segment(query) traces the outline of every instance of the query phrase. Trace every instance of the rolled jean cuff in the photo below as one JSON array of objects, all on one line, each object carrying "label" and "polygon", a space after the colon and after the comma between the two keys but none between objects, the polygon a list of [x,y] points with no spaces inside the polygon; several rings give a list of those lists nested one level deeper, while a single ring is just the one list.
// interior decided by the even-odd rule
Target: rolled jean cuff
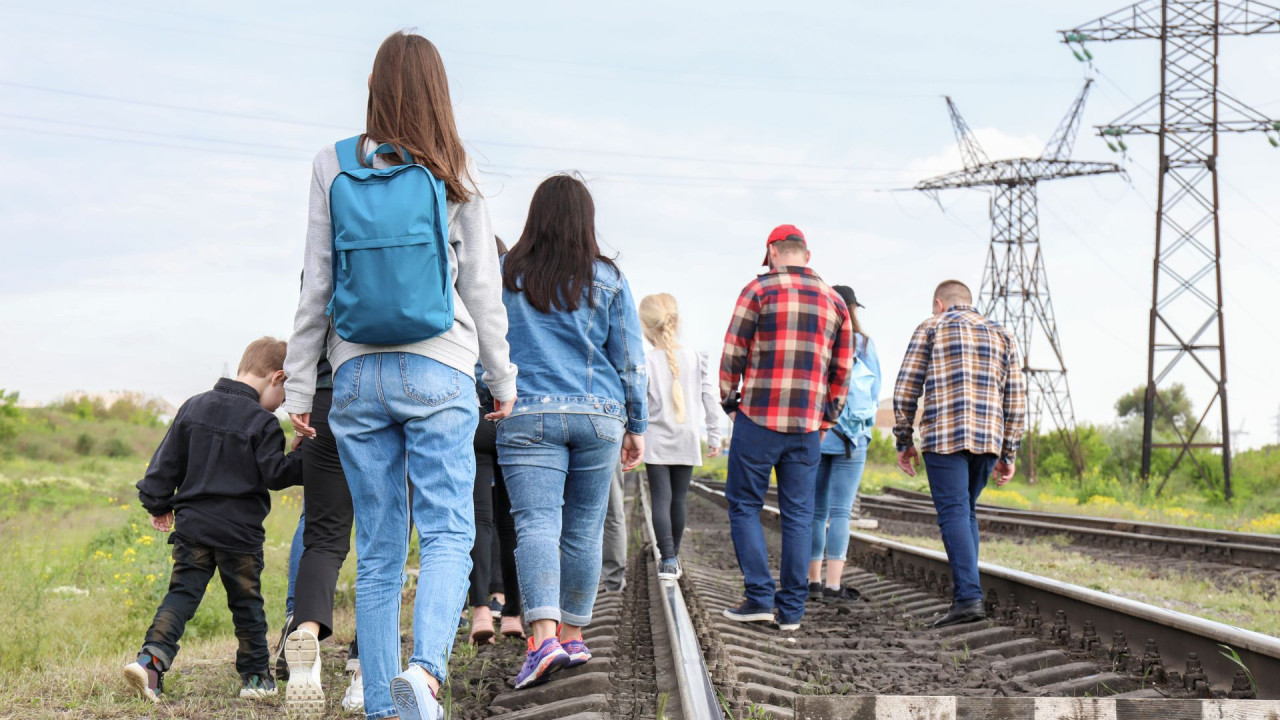
[{"label": "rolled jean cuff", "polygon": [[825,555],[823,559],[828,561],[833,560],[843,561],[847,561],[847,557],[840,555]]},{"label": "rolled jean cuff", "polygon": [[561,610],[561,620],[562,624],[571,625],[577,627],[585,627],[590,623],[591,615],[589,611],[584,615],[580,615]]},{"label": "rolled jean cuff", "polygon": [[525,619],[531,623],[538,620],[551,620],[560,623],[562,618],[560,609],[555,606],[542,606],[544,607],[532,608],[525,611]]},{"label": "rolled jean cuff", "polygon": [[142,652],[151,655],[160,665],[159,669],[163,672],[167,672],[171,666],[173,658],[169,656],[168,652],[156,645],[151,644],[143,645]]},{"label": "rolled jean cuff", "polygon": [[365,716],[366,720],[379,720],[386,718],[394,717],[398,715],[398,711],[394,707],[386,711],[366,713]]},{"label": "rolled jean cuff", "polygon": [[[438,681],[443,686],[447,680],[447,669],[442,670],[431,662],[412,658],[408,661],[410,666],[415,665],[419,666]],[[409,669],[406,666],[406,671]]]}]

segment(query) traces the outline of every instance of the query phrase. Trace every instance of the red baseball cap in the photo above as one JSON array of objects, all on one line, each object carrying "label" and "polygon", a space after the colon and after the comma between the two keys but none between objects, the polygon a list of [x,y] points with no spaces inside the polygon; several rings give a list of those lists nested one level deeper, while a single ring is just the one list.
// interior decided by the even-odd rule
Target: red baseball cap
[{"label": "red baseball cap", "polygon": [[767,267],[769,263],[768,246],[775,242],[787,240],[797,240],[801,242],[806,242],[804,235],[796,226],[789,224],[784,224],[776,227],[770,234],[766,242],[766,253],[762,265]]}]

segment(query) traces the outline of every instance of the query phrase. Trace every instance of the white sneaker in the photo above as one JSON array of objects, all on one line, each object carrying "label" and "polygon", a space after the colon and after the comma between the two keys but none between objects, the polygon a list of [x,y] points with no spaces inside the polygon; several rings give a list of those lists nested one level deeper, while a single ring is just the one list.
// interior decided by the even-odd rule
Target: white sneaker
[{"label": "white sneaker", "polygon": [[355,713],[364,710],[363,682],[358,660],[348,661],[348,669],[354,662],[355,668],[351,676],[351,681],[344,694],[341,704],[344,711]]},{"label": "white sneaker", "polygon": [[289,668],[289,680],[286,686],[285,699],[286,711],[296,717],[319,717],[324,714],[325,704],[322,687],[321,660],[319,641],[315,635],[305,630],[296,630],[288,636],[285,642],[285,658]]}]

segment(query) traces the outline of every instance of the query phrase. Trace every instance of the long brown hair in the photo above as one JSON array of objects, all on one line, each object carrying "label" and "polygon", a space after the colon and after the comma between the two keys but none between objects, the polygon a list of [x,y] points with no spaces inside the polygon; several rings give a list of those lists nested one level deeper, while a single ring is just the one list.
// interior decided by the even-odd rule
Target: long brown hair
[{"label": "long brown hair", "polygon": [[505,290],[524,293],[529,303],[540,312],[549,313],[553,310],[576,311],[583,292],[594,280],[594,262],[599,260],[617,269],[613,260],[602,255],[596,241],[594,221],[595,208],[590,192],[581,180],[567,174],[557,174],[543,181],[533,195],[525,227],[518,241],[505,258],[503,281]]},{"label": "long brown hair", "polygon": [[[400,147],[417,163],[426,167],[446,185],[448,201],[465,203],[474,190],[474,183],[467,170],[467,155],[456,128],[445,70],[437,47],[423,36],[407,31],[399,31],[385,38],[376,54],[370,79],[365,133],[361,139],[369,138],[380,144],[387,143]],[[361,151],[360,163],[366,164]],[[400,163],[398,157],[391,162]]]},{"label": "long brown hair", "polygon": [[857,314],[857,307],[856,296],[853,290],[849,286],[843,285],[836,285],[831,288],[837,292],[846,303],[855,340],[855,350],[858,349],[858,336],[862,336],[864,344],[869,338],[861,327]]}]

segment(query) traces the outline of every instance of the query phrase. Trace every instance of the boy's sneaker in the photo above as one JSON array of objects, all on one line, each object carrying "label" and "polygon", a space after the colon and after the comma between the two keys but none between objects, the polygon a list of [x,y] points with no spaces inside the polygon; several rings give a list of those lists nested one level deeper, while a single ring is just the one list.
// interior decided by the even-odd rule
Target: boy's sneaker
[{"label": "boy's sneaker", "polygon": [[501,603],[495,598],[491,598],[489,605],[491,612],[496,615],[500,615],[503,611],[504,607],[503,603]]},{"label": "boy's sneaker", "polygon": [[284,656],[284,649],[286,640],[293,622],[293,616],[292,612],[288,612],[285,617],[280,636],[279,641],[273,654],[272,662],[275,670],[275,677],[282,681],[288,681],[289,677],[288,665]]},{"label": "boy's sneaker", "polygon": [[798,630],[800,626],[800,622],[799,619],[791,620],[785,619],[780,615],[773,620],[772,625],[778,630],[786,632],[792,632]]},{"label": "boy's sneaker", "polygon": [[823,584],[820,582],[808,582],[808,601],[818,601],[822,600],[823,594]]},{"label": "boy's sneaker", "polygon": [[443,709],[436,699],[427,682],[427,672],[419,666],[411,665],[409,669],[392,679],[390,685],[391,695],[399,720],[443,720],[444,716]]},{"label": "boy's sneaker", "polygon": [[774,620],[775,614],[774,608],[757,605],[745,598],[738,606],[723,610],[723,616],[729,619],[740,622],[770,622]]},{"label": "boy's sneaker", "polygon": [[682,569],[677,557],[666,558],[661,560],[657,573],[660,580],[678,580],[682,573]]},{"label": "boy's sneaker", "polygon": [[342,699],[341,705],[344,711],[351,712],[358,712],[364,710],[364,702],[362,672],[360,670],[358,660],[348,661],[348,668],[350,672],[351,663],[355,662],[355,668],[351,676],[351,681]]},{"label": "boy's sneaker", "polygon": [[568,665],[570,661],[570,657],[557,639],[553,637],[546,640],[538,647],[534,649],[534,638],[530,637],[528,641],[528,651],[526,659],[514,682],[514,688],[519,689],[528,688],[546,681],[553,672]]},{"label": "boy's sneaker", "polygon": [[592,658],[592,654],[582,640],[570,640],[562,643],[562,647],[569,657],[569,662],[564,666],[567,668],[575,667],[586,663]]},{"label": "boy's sneaker", "polygon": [[859,601],[861,597],[860,593],[857,589],[845,586],[840,587],[835,589],[823,586],[821,593],[821,598],[823,602],[842,604],[843,603],[851,603]]},{"label": "boy's sneaker", "polygon": [[285,699],[286,711],[298,717],[318,717],[324,713],[325,706],[321,675],[321,658],[319,642],[315,635],[305,630],[296,630],[288,636],[285,642],[285,658],[288,664],[290,680],[286,686]]},{"label": "boy's sneaker", "polygon": [[154,660],[148,653],[141,653],[136,661],[125,666],[123,670],[123,674],[131,689],[140,697],[157,704],[163,691],[163,672],[156,668]]},{"label": "boy's sneaker", "polygon": [[239,696],[248,699],[261,699],[277,696],[277,688],[273,679],[265,673],[251,673],[242,676],[242,685]]}]

